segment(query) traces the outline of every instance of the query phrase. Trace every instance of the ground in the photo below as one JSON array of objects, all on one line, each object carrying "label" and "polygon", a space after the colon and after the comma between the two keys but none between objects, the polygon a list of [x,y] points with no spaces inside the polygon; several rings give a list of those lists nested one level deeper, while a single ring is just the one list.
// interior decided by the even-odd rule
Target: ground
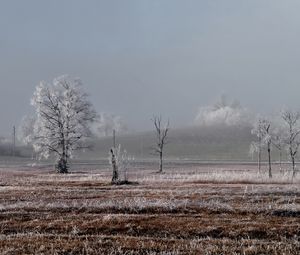
[{"label": "ground", "polygon": [[109,184],[111,173],[107,167],[91,170],[87,167],[74,169],[73,173],[66,175],[55,174],[50,167],[13,167],[0,169],[0,254],[213,254],[300,254],[300,178],[291,179],[289,172],[282,173],[277,169],[273,179],[269,180],[266,173],[257,174],[254,165],[236,165],[175,164],[167,166],[165,174],[157,174],[151,164],[139,164],[129,170],[129,179],[133,182],[127,185],[113,186]]}]

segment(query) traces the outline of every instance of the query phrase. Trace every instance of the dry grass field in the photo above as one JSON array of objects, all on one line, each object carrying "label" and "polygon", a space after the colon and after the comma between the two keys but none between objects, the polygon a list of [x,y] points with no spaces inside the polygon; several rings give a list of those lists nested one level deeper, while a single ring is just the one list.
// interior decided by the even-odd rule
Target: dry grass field
[{"label": "dry grass field", "polygon": [[129,172],[129,178],[133,183],[129,185],[110,186],[110,172],[108,168],[89,170],[77,170],[67,175],[53,174],[51,169],[18,168],[0,169],[0,254],[139,254],[243,254],[247,255],[258,254],[300,254],[300,180],[299,176],[292,180],[289,174],[277,172],[272,180],[268,179],[266,174],[257,175],[254,165],[196,165],[187,167],[180,165],[167,168],[165,173],[160,175],[154,172],[153,167],[136,167]]}]

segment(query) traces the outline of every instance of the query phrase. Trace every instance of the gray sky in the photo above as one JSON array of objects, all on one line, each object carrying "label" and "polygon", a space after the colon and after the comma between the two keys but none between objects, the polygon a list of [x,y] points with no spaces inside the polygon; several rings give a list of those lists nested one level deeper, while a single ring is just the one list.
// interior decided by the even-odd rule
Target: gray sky
[{"label": "gray sky", "polygon": [[266,112],[280,109],[283,105],[300,108],[300,0],[183,0],[50,0],[0,0],[0,113],[1,119],[0,134],[8,134],[14,124],[18,125],[22,116],[30,111],[29,101],[35,87],[40,80],[52,81],[54,77],[67,73],[82,79],[96,109],[121,115],[131,128],[138,130],[151,128],[150,116],[160,113],[165,117],[169,117],[173,126],[180,126],[192,123],[199,106],[207,105],[219,95],[224,93],[233,98],[239,99],[243,105],[255,111]]}]

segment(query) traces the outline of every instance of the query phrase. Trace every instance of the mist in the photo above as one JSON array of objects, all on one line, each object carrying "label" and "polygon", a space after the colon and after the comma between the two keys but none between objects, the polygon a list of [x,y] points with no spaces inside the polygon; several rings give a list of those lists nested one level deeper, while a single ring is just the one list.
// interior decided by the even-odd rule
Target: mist
[{"label": "mist", "polygon": [[65,73],[81,78],[97,111],[110,113],[122,117],[130,129],[139,131],[152,129],[151,117],[156,113],[170,119],[173,128],[193,124],[199,108],[211,105],[220,94],[225,94],[234,99],[238,99],[244,107],[254,112],[270,113],[284,106],[300,109],[300,76],[298,69],[300,62],[299,42],[300,6],[299,1],[264,0],[244,1],[239,0],[219,1],[122,1],[59,1],[43,2],[36,0],[27,1],[2,1],[0,11],[0,89],[0,113],[2,122],[0,133],[4,135],[11,134],[12,126],[19,124],[23,116],[32,110],[29,102],[35,87],[41,80],[51,82],[53,78]]}]

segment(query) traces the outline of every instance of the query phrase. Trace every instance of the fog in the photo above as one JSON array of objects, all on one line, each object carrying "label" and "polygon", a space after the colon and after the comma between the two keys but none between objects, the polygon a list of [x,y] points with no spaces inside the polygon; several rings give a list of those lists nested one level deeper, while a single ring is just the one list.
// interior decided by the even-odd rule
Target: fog
[{"label": "fog", "polygon": [[246,110],[268,114],[285,106],[300,109],[300,33],[300,2],[296,0],[233,0],[181,1],[172,0],[158,1],[134,0],[122,1],[110,0],[104,1],[54,0],[50,1],[30,0],[25,1],[1,0],[0,17],[0,113],[1,119],[0,134],[9,135],[13,125],[18,125],[24,115],[31,111],[30,100],[35,87],[42,79],[51,82],[53,78],[66,73],[82,79],[96,109],[100,112],[108,112],[122,117],[131,130],[147,130],[152,128],[151,118],[155,113],[169,119],[173,127],[192,125],[199,114],[199,108],[211,105],[220,94],[225,94],[234,99],[238,99]]}]

